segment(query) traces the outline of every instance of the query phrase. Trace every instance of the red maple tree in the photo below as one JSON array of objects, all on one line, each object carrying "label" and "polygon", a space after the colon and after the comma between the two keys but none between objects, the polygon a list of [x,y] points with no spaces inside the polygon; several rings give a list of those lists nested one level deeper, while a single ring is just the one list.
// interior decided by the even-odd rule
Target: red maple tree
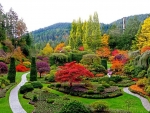
[{"label": "red maple tree", "polygon": [[55,80],[59,82],[66,82],[68,81],[70,85],[71,88],[73,82],[79,82],[81,81],[83,77],[94,77],[93,73],[92,73],[83,66],[82,65],[77,63],[74,61],[73,62],[67,63],[63,66],[58,67],[61,68],[56,72],[55,76]]}]

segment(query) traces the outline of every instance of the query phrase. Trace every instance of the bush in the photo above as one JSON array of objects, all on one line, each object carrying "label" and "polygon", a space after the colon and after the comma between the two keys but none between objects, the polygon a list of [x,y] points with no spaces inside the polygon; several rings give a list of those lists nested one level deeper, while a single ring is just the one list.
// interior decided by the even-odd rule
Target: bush
[{"label": "bush", "polygon": [[37,95],[34,95],[32,101],[33,102],[37,102],[38,100]]},{"label": "bush", "polygon": [[61,85],[60,83],[56,83],[55,86],[56,87],[58,88],[62,86]]},{"label": "bush", "polygon": [[76,101],[72,101],[68,103],[63,106],[59,113],[90,113],[90,112],[82,103],[75,100]]},{"label": "bush", "polygon": [[103,92],[104,91],[104,87],[101,85],[97,87],[97,91],[99,92]]},{"label": "bush", "polygon": [[142,87],[146,85],[147,81],[147,79],[145,78],[141,79],[140,79],[135,83],[139,86]]},{"label": "bush", "polygon": [[29,69],[24,66],[25,65],[19,64],[16,66],[16,71],[19,72],[25,72],[29,70]]},{"label": "bush", "polygon": [[93,111],[99,112],[103,112],[107,110],[108,108],[108,104],[106,102],[100,101],[95,101],[97,102],[93,102],[90,106],[95,110]]},{"label": "bush", "polygon": [[49,98],[45,101],[48,103],[54,103],[55,100],[50,98]]},{"label": "bush", "polygon": [[137,77],[140,78],[144,77],[146,73],[146,71],[145,70],[141,70],[143,71],[139,72]]},{"label": "bush", "polygon": [[2,62],[0,62],[0,74],[6,74],[8,72],[8,68],[6,64]]},{"label": "bush", "polygon": [[88,89],[87,94],[94,94],[94,91],[93,90],[89,90]]},{"label": "bush", "polygon": [[101,82],[101,83],[103,87],[107,88],[111,86],[110,85],[104,81]]},{"label": "bush", "polygon": [[40,89],[44,86],[40,83],[42,82],[36,81],[35,81],[31,82],[31,83],[34,88],[40,88]]},{"label": "bush", "polygon": [[23,61],[23,65],[28,68],[30,68],[31,64],[29,61],[25,61],[24,63]]},{"label": "bush", "polygon": [[25,85],[21,86],[20,91],[21,94],[25,94],[24,93],[32,91],[34,88],[31,83],[26,83]]},{"label": "bush", "polygon": [[111,76],[110,79],[110,81],[112,81],[116,83],[120,82],[121,80],[122,82],[122,77],[118,76]]}]

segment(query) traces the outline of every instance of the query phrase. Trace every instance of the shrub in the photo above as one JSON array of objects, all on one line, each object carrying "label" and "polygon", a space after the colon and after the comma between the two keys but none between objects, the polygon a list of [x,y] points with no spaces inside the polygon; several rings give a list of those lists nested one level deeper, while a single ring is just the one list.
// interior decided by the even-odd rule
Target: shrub
[{"label": "shrub", "polygon": [[118,76],[111,76],[110,79],[110,81],[112,81],[116,83],[120,82],[121,80],[122,82],[122,77]]},{"label": "shrub", "polygon": [[8,73],[8,77],[6,78],[11,82],[9,83],[14,83],[15,82],[16,74],[15,64],[15,60],[12,56],[9,69]]},{"label": "shrub", "polygon": [[28,68],[30,68],[31,64],[29,61],[25,61],[24,63],[23,61],[23,65]]},{"label": "shrub", "polygon": [[0,74],[6,74],[8,72],[8,68],[6,64],[2,62],[0,62]]},{"label": "shrub", "polygon": [[90,113],[90,112],[82,103],[75,100],[76,101],[72,101],[68,103],[63,106],[59,113]]},{"label": "shrub", "polygon": [[150,86],[147,86],[146,90],[145,90],[148,95],[150,95]]},{"label": "shrub", "polygon": [[88,65],[92,65],[94,63],[99,64],[101,61],[99,57],[95,54],[86,54],[84,55],[83,56],[81,62],[83,64]]},{"label": "shrub", "polygon": [[34,95],[32,99],[32,102],[37,102],[38,100],[37,95]]},{"label": "shrub", "polygon": [[103,112],[107,110],[108,108],[108,104],[106,102],[100,101],[95,101],[97,102],[93,102],[90,106],[95,110],[93,111],[99,112]]},{"label": "shrub", "polygon": [[51,65],[55,65],[54,64],[58,65],[62,65],[67,62],[68,62],[68,56],[63,53],[52,53],[50,56],[49,61]]},{"label": "shrub", "polygon": [[34,88],[40,88],[40,89],[44,86],[40,83],[42,82],[36,81],[35,81],[31,82],[31,83]]},{"label": "shrub", "polygon": [[30,70],[24,66],[25,65],[19,64],[16,66],[16,71],[19,72],[24,72]]},{"label": "shrub", "polygon": [[97,91],[99,92],[103,92],[104,91],[104,87],[101,85],[97,87]]},{"label": "shrub", "polygon": [[141,79],[140,79],[136,82],[136,86],[137,85],[141,87],[145,86],[147,82],[147,79],[145,78]]},{"label": "shrub", "polygon": [[146,72],[145,70],[141,70],[143,71],[139,72],[137,77],[141,78],[145,76]]},{"label": "shrub", "polygon": [[143,69],[143,67],[141,66],[135,66],[134,71],[134,75],[137,76]]},{"label": "shrub", "polygon": [[92,90],[87,90],[87,94],[94,94],[94,91]]},{"label": "shrub", "polygon": [[37,71],[35,57],[32,57],[31,67],[30,74],[30,81],[37,81]]},{"label": "shrub", "polygon": [[110,87],[110,85],[104,81],[101,82],[102,86],[104,86],[106,88]]},{"label": "shrub", "polygon": [[50,98],[49,98],[45,101],[48,103],[54,103],[55,100]]},{"label": "shrub", "polygon": [[34,88],[31,83],[26,83],[25,85],[21,86],[20,91],[21,94],[25,94],[24,93],[32,91]]},{"label": "shrub", "polygon": [[60,83],[56,83],[55,86],[56,87],[58,88],[62,86],[61,85]]}]

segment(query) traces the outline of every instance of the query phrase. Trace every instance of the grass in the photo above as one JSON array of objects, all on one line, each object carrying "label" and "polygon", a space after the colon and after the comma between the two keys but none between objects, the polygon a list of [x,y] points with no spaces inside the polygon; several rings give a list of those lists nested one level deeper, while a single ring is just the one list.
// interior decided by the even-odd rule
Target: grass
[{"label": "grass", "polygon": [[[83,98],[75,96],[68,95],[69,98],[77,100],[83,102],[85,104],[91,104],[93,102],[100,100],[107,102],[109,106],[109,108],[115,110],[113,109],[124,110],[129,110],[133,112],[131,113],[146,113],[148,112],[143,106],[140,100],[141,99],[137,99],[139,98],[133,96],[126,93],[123,93],[123,96],[115,97],[117,98],[102,99],[93,99]],[[51,89],[50,90],[51,92],[57,94],[61,96],[64,96],[65,94],[55,90]]]},{"label": "grass", "polygon": [[[4,98],[0,98],[0,112],[3,113],[12,113],[11,109],[9,105],[9,97],[10,91],[16,86],[14,86],[10,88],[7,92]],[[16,82],[17,84],[16,85],[19,83],[21,79],[21,75],[24,73],[20,72],[17,72],[16,75]],[[6,75],[5,77],[7,77]]]}]

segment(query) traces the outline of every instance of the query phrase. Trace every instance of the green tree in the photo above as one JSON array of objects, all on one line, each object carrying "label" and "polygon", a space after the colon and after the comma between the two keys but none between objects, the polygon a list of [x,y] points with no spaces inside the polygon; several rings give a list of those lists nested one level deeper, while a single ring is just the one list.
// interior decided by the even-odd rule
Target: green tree
[{"label": "green tree", "polygon": [[32,57],[31,67],[30,74],[30,81],[37,81],[37,74],[36,61],[35,57]]},{"label": "green tree", "polygon": [[9,83],[14,83],[15,82],[16,74],[15,62],[15,58],[12,57],[10,63],[9,72],[8,70],[8,75],[7,79],[11,82]]}]

